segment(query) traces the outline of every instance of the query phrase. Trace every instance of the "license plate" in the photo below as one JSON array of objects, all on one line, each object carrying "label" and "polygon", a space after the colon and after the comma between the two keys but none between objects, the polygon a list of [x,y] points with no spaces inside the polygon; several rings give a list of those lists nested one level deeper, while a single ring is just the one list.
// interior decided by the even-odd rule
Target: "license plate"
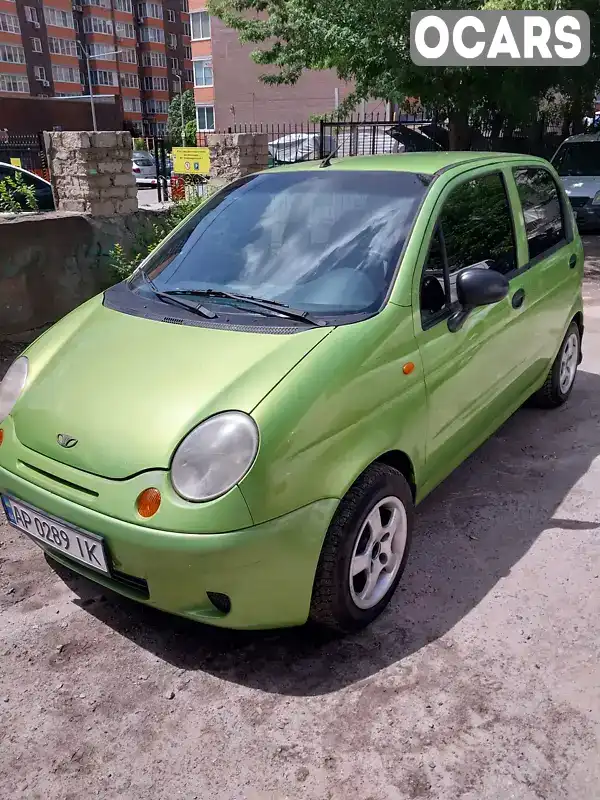
[{"label": "license plate", "polygon": [[66,525],[62,521],[49,517],[27,505],[6,496],[1,496],[2,504],[9,523],[18,530],[23,531],[46,547],[60,552],[72,559],[104,573],[109,573],[102,539],[94,534],[86,533]]}]

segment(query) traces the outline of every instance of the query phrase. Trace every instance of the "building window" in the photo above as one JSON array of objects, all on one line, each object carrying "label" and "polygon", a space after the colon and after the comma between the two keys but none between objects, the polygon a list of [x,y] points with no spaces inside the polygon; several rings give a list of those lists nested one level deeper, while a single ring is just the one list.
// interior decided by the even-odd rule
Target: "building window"
[{"label": "building window", "polygon": [[162,67],[166,68],[167,64],[165,52],[147,51],[142,52],[142,64],[145,66]]},{"label": "building window", "polygon": [[29,94],[29,83],[27,77],[22,75],[4,74],[0,74],[0,91],[7,92]]},{"label": "building window", "polygon": [[80,92],[55,92],[55,96],[58,97],[80,97],[82,94],[81,90]]},{"label": "building window", "polygon": [[185,81],[188,83],[193,83],[193,70],[191,69],[185,69]]},{"label": "building window", "polygon": [[25,17],[28,22],[35,23],[39,23],[38,15],[37,13],[37,9],[29,6],[25,6],[24,9],[25,13]]},{"label": "building window", "polygon": [[148,2],[143,3],[138,3],[138,13],[141,18],[152,18],[162,20],[163,18],[163,13],[162,8],[159,4]]},{"label": "building window", "polygon": [[66,39],[51,37],[49,37],[48,42],[50,53],[71,56],[77,56],[77,50],[76,41],[73,39]]},{"label": "building window", "polygon": [[137,97],[133,97],[123,96],[123,108],[125,112],[141,113],[141,100]]},{"label": "building window", "polygon": [[44,18],[47,25],[52,25],[56,27],[60,27],[73,29],[75,28],[73,16],[72,12],[45,6],[44,7]]},{"label": "building window", "polygon": [[143,27],[140,29],[141,37],[141,41],[146,42],[153,42],[164,43],[164,30],[162,29],[151,27]]},{"label": "building window", "polygon": [[4,13],[0,13],[0,31],[11,33],[20,33],[20,27],[18,17],[15,15]]},{"label": "building window", "polygon": [[184,46],[184,57],[187,61],[192,59],[192,53],[191,46]]},{"label": "building window", "polygon": [[199,40],[210,39],[211,34],[210,21],[210,17],[207,11],[201,11],[199,12],[195,12],[190,14],[192,38],[194,40]]},{"label": "building window", "polygon": [[181,8],[183,12],[189,12],[189,4],[188,0],[181,0]]},{"label": "building window", "polygon": [[58,65],[52,65],[52,74],[55,82],[82,83],[81,76],[79,70],[75,68]]},{"label": "building window", "polygon": [[214,106],[196,106],[197,126],[198,131],[209,131],[214,130]]},{"label": "building window", "polygon": [[88,45],[88,52],[90,57],[114,61],[116,57],[113,45],[104,44],[93,42]]},{"label": "building window", "polygon": [[129,23],[121,22],[115,22],[116,35],[120,38],[128,38],[135,39],[135,30],[133,24]]},{"label": "building window", "polygon": [[168,21],[172,23],[176,22],[176,17],[175,12],[172,8],[167,10],[168,16]]},{"label": "building window", "polygon": [[145,110],[145,113],[152,115],[159,114],[168,114],[168,101],[164,100],[149,99],[144,102],[143,106]]},{"label": "building window", "polygon": [[183,22],[183,29],[184,35],[189,36],[191,36],[191,27],[189,22]]},{"label": "building window", "polygon": [[168,91],[168,81],[166,77],[148,76],[144,76],[144,89],[148,91]]},{"label": "building window", "polygon": [[169,42],[169,47],[173,49],[177,49],[178,43],[177,35],[172,33],[169,33],[168,44]]},{"label": "building window", "polygon": [[79,0],[84,5],[94,6],[106,8],[110,8],[110,0]]},{"label": "building window", "polygon": [[32,37],[31,40],[31,47],[33,52],[41,53],[42,52],[42,46],[41,41],[40,39],[36,37]]},{"label": "building window", "polygon": [[25,63],[25,55],[24,48],[19,45],[8,45],[0,44],[0,62],[19,64]]},{"label": "building window", "polygon": [[110,86],[118,86],[118,76],[116,72],[107,70],[91,70],[91,81],[93,85]]},{"label": "building window", "polygon": [[139,88],[139,77],[137,73],[122,72],[120,76],[121,87],[132,88]]},{"label": "building window", "polygon": [[204,87],[213,86],[213,80],[212,59],[202,59],[194,61],[193,67],[194,71],[194,85],[197,87]]},{"label": "building window", "polygon": [[171,69],[174,70],[178,70],[179,68],[179,59],[177,58],[172,58],[170,59],[171,63]]},{"label": "building window", "polygon": [[113,4],[115,9],[125,12],[132,13],[132,0],[114,0]]},{"label": "building window", "polygon": [[35,65],[33,68],[35,79],[42,81],[46,81],[46,75],[45,68],[42,66]]},{"label": "building window", "polygon": [[124,49],[119,52],[118,56],[118,60],[123,63],[137,64],[137,52],[133,49]]},{"label": "building window", "polygon": [[98,33],[112,35],[113,31],[112,20],[102,17],[90,16],[86,16],[83,20],[83,24],[84,32],[89,33]]}]

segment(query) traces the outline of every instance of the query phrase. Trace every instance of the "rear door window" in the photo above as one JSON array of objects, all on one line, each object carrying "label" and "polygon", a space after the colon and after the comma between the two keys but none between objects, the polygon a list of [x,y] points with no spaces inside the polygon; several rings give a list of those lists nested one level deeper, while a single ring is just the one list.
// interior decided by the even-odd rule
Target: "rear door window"
[{"label": "rear door window", "polygon": [[545,168],[517,168],[513,172],[521,202],[528,242],[530,260],[540,256],[566,239],[564,217],[558,188],[551,174]]}]

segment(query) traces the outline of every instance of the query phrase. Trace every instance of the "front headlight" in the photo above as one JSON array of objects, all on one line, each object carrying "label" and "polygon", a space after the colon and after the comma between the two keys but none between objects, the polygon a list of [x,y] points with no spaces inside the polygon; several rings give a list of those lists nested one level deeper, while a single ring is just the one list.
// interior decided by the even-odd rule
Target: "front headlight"
[{"label": "front headlight", "polygon": [[9,368],[0,384],[0,423],[9,415],[20,396],[26,383],[28,372],[28,359],[24,356],[17,359]]},{"label": "front headlight", "polygon": [[259,436],[256,424],[250,416],[242,412],[232,411],[219,414],[203,422],[191,431],[181,443],[174,454],[171,469],[171,478],[173,486],[179,495],[186,500],[198,502],[212,500],[226,493],[244,477],[252,465],[258,449]]}]

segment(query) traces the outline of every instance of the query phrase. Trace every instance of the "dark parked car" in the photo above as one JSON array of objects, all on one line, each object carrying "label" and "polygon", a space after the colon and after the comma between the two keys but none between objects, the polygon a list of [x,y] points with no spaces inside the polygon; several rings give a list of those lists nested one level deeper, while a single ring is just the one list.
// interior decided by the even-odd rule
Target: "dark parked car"
[{"label": "dark parked car", "polygon": [[[0,162],[0,182],[10,177],[20,174],[26,184],[34,187],[38,210],[42,211],[54,211],[55,207],[51,184],[46,180],[35,174],[14,165]],[[17,198],[25,211],[27,209],[24,196],[22,199],[17,193]]]}]

